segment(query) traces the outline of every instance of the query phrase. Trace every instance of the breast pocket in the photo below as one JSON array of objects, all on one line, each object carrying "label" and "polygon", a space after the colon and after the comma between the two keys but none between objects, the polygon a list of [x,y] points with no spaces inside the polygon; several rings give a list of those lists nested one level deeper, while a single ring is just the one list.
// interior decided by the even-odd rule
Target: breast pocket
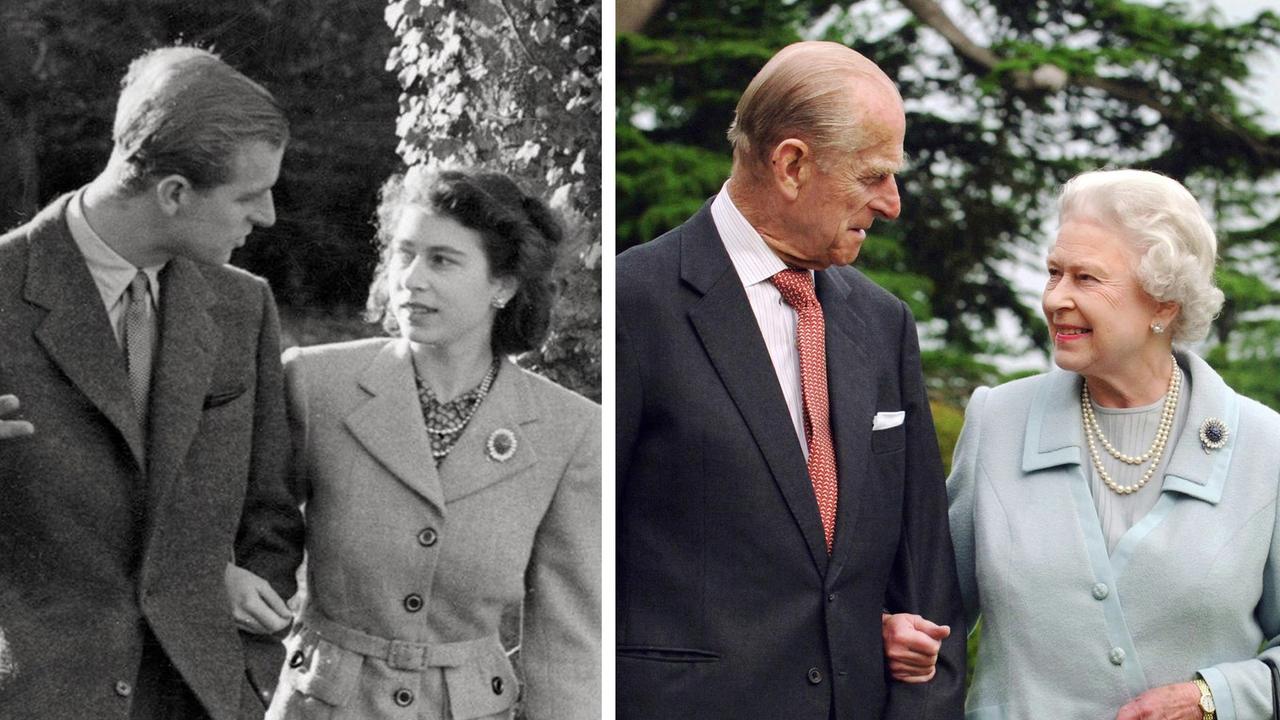
[{"label": "breast pocket", "polygon": [[896,452],[904,449],[906,436],[905,424],[872,431],[871,446],[873,453],[880,454]]}]

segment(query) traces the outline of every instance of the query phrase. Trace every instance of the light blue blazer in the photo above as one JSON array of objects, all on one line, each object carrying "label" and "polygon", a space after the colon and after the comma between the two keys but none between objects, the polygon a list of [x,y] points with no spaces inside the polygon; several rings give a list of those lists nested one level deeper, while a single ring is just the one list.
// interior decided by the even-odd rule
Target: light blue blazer
[{"label": "light blue blazer", "polygon": [[[1210,685],[1221,720],[1259,720],[1272,717],[1269,670],[1257,658],[1260,648],[1280,660],[1280,535],[1277,518],[1277,490],[1280,485],[1280,415],[1230,389],[1215,371],[1194,354],[1176,354],[1191,383],[1188,424],[1173,448],[1158,503],[1123,536],[1110,557],[1081,464],[1087,461],[1079,404],[1081,376],[1062,370],[974,391],[948,482],[951,527],[969,627],[981,615],[981,640],[974,680],[966,702],[966,718],[986,720],[1011,718],[1112,719],[1120,707],[1150,687],[1191,680],[1198,671]],[[1202,422],[1211,416],[1224,420],[1231,434],[1224,448],[1205,452],[1197,435]]]}]

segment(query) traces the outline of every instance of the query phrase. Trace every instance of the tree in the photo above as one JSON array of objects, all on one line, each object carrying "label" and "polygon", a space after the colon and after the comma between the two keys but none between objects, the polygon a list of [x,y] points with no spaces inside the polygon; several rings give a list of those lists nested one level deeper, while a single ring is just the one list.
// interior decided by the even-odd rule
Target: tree
[{"label": "tree", "polygon": [[[618,205],[620,250],[665,228],[696,178],[709,178],[695,188],[705,196],[719,188],[714,166],[697,152],[720,158],[728,153],[720,134],[732,118],[732,102],[766,57],[803,33],[843,42],[876,60],[898,83],[908,108],[908,170],[901,175],[904,214],[896,224],[877,225],[860,262],[866,272],[909,302],[937,350],[926,355],[936,390],[963,397],[974,383],[997,381],[998,373],[974,357],[1016,354],[1047,343],[1040,312],[1020,297],[1012,275],[1031,258],[1042,258],[1054,195],[1063,181],[1083,170],[1120,165],[1154,169],[1183,181],[1211,209],[1222,241],[1222,284],[1232,299],[1215,328],[1222,348],[1209,356],[1229,380],[1251,378],[1254,396],[1280,408],[1280,383],[1262,373],[1279,358],[1280,337],[1270,314],[1280,302],[1274,273],[1280,248],[1274,193],[1280,138],[1260,128],[1258,111],[1242,100],[1239,87],[1249,81],[1250,56],[1261,49],[1280,47],[1280,18],[1266,11],[1248,23],[1228,24],[1211,11],[1194,13],[1178,2],[1152,6],[1113,0],[970,0],[953,19],[933,0],[865,0],[840,8],[800,2],[763,11],[755,2],[670,0],[654,13],[640,34],[619,35],[619,164]],[[677,153],[698,166],[665,184],[644,178],[664,172],[665,154]],[[1001,341],[989,331],[1003,317],[1015,319],[1025,340]],[[641,151],[623,163],[624,147],[643,150],[642,141],[660,146],[650,163]],[[964,387],[943,384],[960,376]]]},{"label": "tree", "polygon": [[600,5],[582,0],[391,0],[385,18],[399,39],[387,62],[401,84],[398,151],[408,164],[484,166],[518,177],[527,189],[543,196],[565,217],[569,234],[561,302],[556,306],[551,337],[541,351],[525,359],[524,363],[593,398],[600,399],[601,127]]}]

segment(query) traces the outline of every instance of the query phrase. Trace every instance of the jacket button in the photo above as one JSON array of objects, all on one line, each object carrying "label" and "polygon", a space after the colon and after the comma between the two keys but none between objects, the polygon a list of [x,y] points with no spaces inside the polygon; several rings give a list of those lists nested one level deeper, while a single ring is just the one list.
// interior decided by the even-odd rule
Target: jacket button
[{"label": "jacket button", "polygon": [[116,682],[114,688],[118,696],[125,697],[129,697],[132,693],[132,688],[131,684],[123,680],[121,680]]},{"label": "jacket button", "polygon": [[1125,659],[1126,652],[1122,648],[1116,647],[1111,650],[1109,654],[1109,659],[1112,664],[1118,666],[1122,665]]},{"label": "jacket button", "polygon": [[290,668],[297,668],[302,666],[305,662],[305,655],[301,650],[297,650],[291,655],[288,663]]},{"label": "jacket button", "polygon": [[429,527],[420,531],[417,535],[417,539],[420,545],[427,547],[435,545],[438,539],[438,534],[434,528]]},{"label": "jacket button", "polygon": [[1094,599],[1101,601],[1108,597],[1109,593],[1109,587],[1104,583],[1097,583],[1092,587],[1091,592]]},{"label": "jacket button", "polygon": [[819,685],[822,681],[822,673],[815,667],[811,667],[807,673],[807,678],[810,683],[814,685]]},{"label": "jacket button", "polygon": [[504,685],[503,681],[501,677],[493,677],[491,681],[491,685],[493,692],[497,695],[501,695],[503,691]]},{"label": "jacket button", "polygon": [[419,611],[423,608],[424,602],[422,596],[416,593],[414,593],[405,597],[403,603],[405,609],[411,613],[415,613]]},{"label": "jacket button", "polygon": [[414,699],[414,694],[408,688],[401,688],[396,690],[393,696],[393,700],[398,706],[405,707],[413,703]]}]

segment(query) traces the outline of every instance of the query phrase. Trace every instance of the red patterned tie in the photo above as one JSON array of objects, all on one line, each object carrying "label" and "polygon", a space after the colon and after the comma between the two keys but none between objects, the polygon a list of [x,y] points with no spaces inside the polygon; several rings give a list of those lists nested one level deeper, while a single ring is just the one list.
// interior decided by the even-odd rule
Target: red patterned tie
[{"label": "red patterned tie", "polygon": [[808,271],[787,269],[775,274],[771,279],[785,301],[797,312],[797,345],[799,354],[803,397],[805,435],[809,451],[808,470],[814,490],[824,531],[828,555],[833,546],[838,491],[837,470],[831,433],[825,353],[825,325],[821,306],[815,294],[812,275]]}]

